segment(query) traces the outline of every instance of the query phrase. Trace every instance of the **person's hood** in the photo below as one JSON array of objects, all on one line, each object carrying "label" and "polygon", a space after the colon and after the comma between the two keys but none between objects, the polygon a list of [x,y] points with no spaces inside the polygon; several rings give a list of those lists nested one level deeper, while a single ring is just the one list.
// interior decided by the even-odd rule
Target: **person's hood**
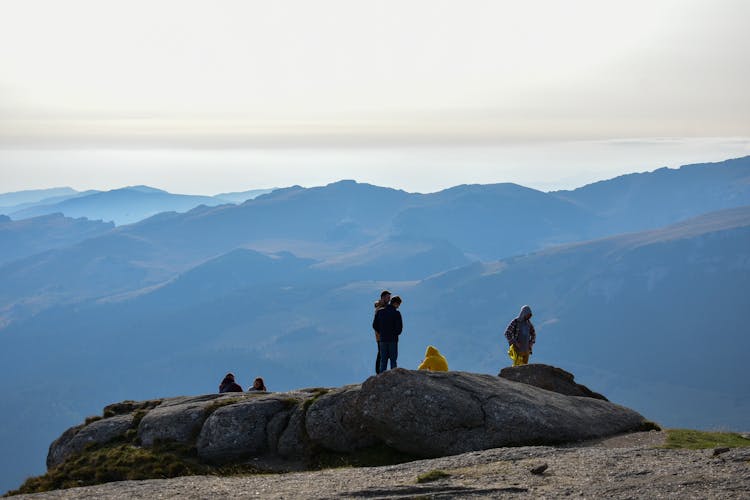
[{"label": "person's hood", "polygon": [[425,357],[437,357],[441,356],[441,355],[437,348],[433,347],[432,345],[428,346],[426,350]]},{"label": "person's hood", "polygon": [[531,317],[532,313],[530,306],[526,305],[524,305],[521,309],[518,318],[521,322],[527,320]]}]

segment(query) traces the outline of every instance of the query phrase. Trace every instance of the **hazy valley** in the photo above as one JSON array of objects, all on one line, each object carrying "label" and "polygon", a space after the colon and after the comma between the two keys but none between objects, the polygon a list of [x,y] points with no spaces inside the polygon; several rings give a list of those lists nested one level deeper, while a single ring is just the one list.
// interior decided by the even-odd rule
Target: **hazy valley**
[{"label": "hazy valley", "polygon": [[225,372],[234,371],[243,385],[261,374],[272,391],[360,382],[372,374],[375,346],[371,332],[372,302],[383,287],[402,295],[405,330],[400,346],[399,365],[415,369],[428,343],[440,347],[452,369],[494,374],[509,363],[502,332],[524,303],[532,306],[539,337],[532,360],[573,370],[582,383],[666,426],[747,430],[750,425],[750,387],[742,369],[750,345],[746,325],[750,272],[750,157],[740,159],[625,176],[569,191],[546,193],[511,184],[459,186],[433,194],[418,194],[344,181],[317,188],[285,187],[236,205],[236,200],[209,206],[200,200],[123,226],[94,221],[114,205],[98,206],[90,195],[57,202],[68,203],[89,198],[84,212],[0,221],[0,354],[3,424],[0,437],[14,452],[0,457],[3,476],[0,489],[14,487],[24,476],[41,471],[47,446],[62,430],[113,401],[213,392]]}]

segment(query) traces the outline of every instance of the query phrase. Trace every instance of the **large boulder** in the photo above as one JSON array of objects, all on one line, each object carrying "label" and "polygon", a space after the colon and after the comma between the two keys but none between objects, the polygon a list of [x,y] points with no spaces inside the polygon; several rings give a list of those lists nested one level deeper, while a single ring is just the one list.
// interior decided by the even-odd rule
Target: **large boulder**
[{"label": "large boulder", "polygon": [[572,374],[560,368],[544,364],[529,364],[527,365],[503,368],[499,374],[500,377],[517,382],[519,382],[562,394],[570,396],[575,396],[588,397],[608,401],[607,398],[600,394],[592,391],[586,386],[576,383]]},{"label": "large boulder", "polygon": [[561,395],[529,385],[510,381],[495,376],[456,372],[431,372],[394,369],[370,378],[363,384],[357,406],[362,419],[374,435],[395,449],[418,456],[433,457],[496,447],[571,442],[639,430],[646,424],[645,419],[635,411],[598,399]]},{"label": "large boulder", "polygon": [[366,428],[365,422],[359,416],[356,408],[356,404],[360,391],[360,385],[353,385],[333,390],[319,397],[310,405],[305,417],[305,427],[307,435],[313,443],[333,451],[347,453],[374,445],[378,441]]},{"label": "large boulder", "polygon": [[[531,365],[503,373],[501,377],[460,372],[432,372],[395,369],[370,378],[362,384],[332,389],[311,388],[283,393],[247,393],[215,394],[140,402],[130,401],[108,406],[104,418],[70,429],[50,446],[47,466],[54,467],[78,452],[85,452],[89,443],[103,444],[120,437],[133,446],[151,446],[160,440],[182,443],[197,450],[198,458],[208,462],[225,462],[253,457],[255,463],[304,466],[316,461],[319,452],[352,453],[383,443],[410,455],[432,457],[497,447],[571,442],[638,430],[647,426],[645,419],[636,412],[601,399],[560,394],[571,390],[573,376],[561,370],[543,365]],[[506,379],[505,373],[518,377],[523,383]]]},{"label": "large boulder", "polygon": [[307,434],[305,426],[305,407],[300,405],[291,411],[286,427],[282,432],[276,444],[276,449],[279,456],[294,462],[301,462],[306,460],[312,452],[312,445]]},{"label": "large boulder", "polygon": [[[271,448],[269,441],[269,429],[279,437],[283,431],[279,427],[279,423],[288,420],[288,415],[299,402],[295,399],[285,399],[279,395],[270,395],[246,400],[216,409],[204,423],[197,441],[198,456],[209,461],[222,462],[241,457],[266,454]],[[281,417],[277,415],[283,412],[288,414]]]},{"label": "large boulder", "polygon": [[54,467],[62,463],[70,456],[83,450],[88,444],[95,443],[102,444],[124,435],[130,428],[134,420],[133,414],[124,414],[94,421],[88,425],[71,428],[50,445],[46,463],[48,468]]},{"label": "large boulder", "polygon": [[143,446],[151,446],[157,441],[173,441],[186,444],[194,442],[212,408],[216,406],[218,401],[242,397],[229,395],[210,394],[196,397],[183,397],[167,399],[158,406],[147,413],[142,419],[138,428],[138,435]]}]

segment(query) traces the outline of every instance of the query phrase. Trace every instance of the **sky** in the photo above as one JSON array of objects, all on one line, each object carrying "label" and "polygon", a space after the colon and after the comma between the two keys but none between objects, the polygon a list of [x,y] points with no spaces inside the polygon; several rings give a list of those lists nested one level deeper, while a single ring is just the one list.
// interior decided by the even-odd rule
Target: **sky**
[{"label": "sky", "polygon": [[147,184],[173,191],[212,194],[216,192],[291,185],[318,185],[344,178],[424,192],[464,183],[514,182],[541,189],[569,188],[624,173],[750,155],[750,39],[747,35],[750,3],[744,0],[612,0],[446,1],[436,0],[215,1],[4,0],[0,10],[0,192],[65,185],[81,189]]}]

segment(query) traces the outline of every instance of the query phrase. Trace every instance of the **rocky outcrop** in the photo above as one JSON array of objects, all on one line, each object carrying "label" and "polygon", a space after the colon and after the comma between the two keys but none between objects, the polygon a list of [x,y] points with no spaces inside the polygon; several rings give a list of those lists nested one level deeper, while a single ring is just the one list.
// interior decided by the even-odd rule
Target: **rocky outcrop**
[{"label": "rocky outcrop", "polygon": [[[200,432],[209,413],[208,409],[223,399],[218,395],[205,395],[196,397],[183,397],[166,400],[158,406],[150,411],[142,418],[138,427],[138,435],[143,446],[151,446],[158,441],[172,441],[180,443],[191,443]],[[229,399],[225,395],[224,400]]]},{"label": "rocky outcrop", "polygon": [[378,440],[368,429],[358,406],[361,390],[361,386],[355,385],[332,391],[316,399],[310,406],[305,416],[305,426],[306,432],[312,442],[324,448],[332,451],[348,453],[377,444]]},{"label": "rocky outcrop", "polygon": [[492,376],[467,373],[419,372],[404,370],[393,370],[369,379],[363,385],[358,406],[364,421],[373,433],[387,444],[401,451],[421,456],[433,457],[491,448],[532,444],[552,444],[577,441],[637,430],[644,424],[643,416],[634,411],[608,402],[590,398],[565,396]]},{"label": "rocky outcrop", "polygon": [[362,384],[333,389],[311,389],[279,393],[236,393],[173,398],[142,404],[130,402],[108,407],[107,417],[67,430],[50,448],[47,467],[54,467],[92,443],[105,444],[114,438],[148,448],[160,442],[176,442],[195,449],[199,458],[208,463],[235,461],[263,457],[294,463],[305,463],[318,451],[346,454],[383,444],[410,456],[434,457],[490,448],[531,444],[554,444],[607,436],[641,429],[647,421],[636,412],[603,400],[559,394],[499,377],[461,372],[431,372],[396,369],[370,378]]},{"label": "rocky outcrop", "polygon": [[569,396],[576,396],[593,398],[608,401],[607,398],[600,394],[592,391],[585,386],[575,382],[573,374],[554,366],[543,364],[529,364],[527,365],[503,368],[499,374],[500,377],[517,382],[519,382],[537,387]]},{"label": "rocky outcrop", "polygon": [[[206,420],[197,441],[197,449],[199,457],[214,461],[224,461],[251,455],[262,455],[268,452],[274,444],[268,441],[277,442],[281,433],[280,424],[287,419],[292,407],[296,406],[298,401],[292,398],[288,404],[278,396],[265,396],[245,400],[219,408]],[[276,425],[269,425],[272,421]]]},{"label": "rocky outcrop", "polygon": [[93,421],[87,425],[74,427],[67,431],[50,446],[46,464],[49,469],[61,463],[69,456],[82,451],[89,443],[104,443],[124,435],[130,429],[134,419],[134,414],[126,414]]}]

